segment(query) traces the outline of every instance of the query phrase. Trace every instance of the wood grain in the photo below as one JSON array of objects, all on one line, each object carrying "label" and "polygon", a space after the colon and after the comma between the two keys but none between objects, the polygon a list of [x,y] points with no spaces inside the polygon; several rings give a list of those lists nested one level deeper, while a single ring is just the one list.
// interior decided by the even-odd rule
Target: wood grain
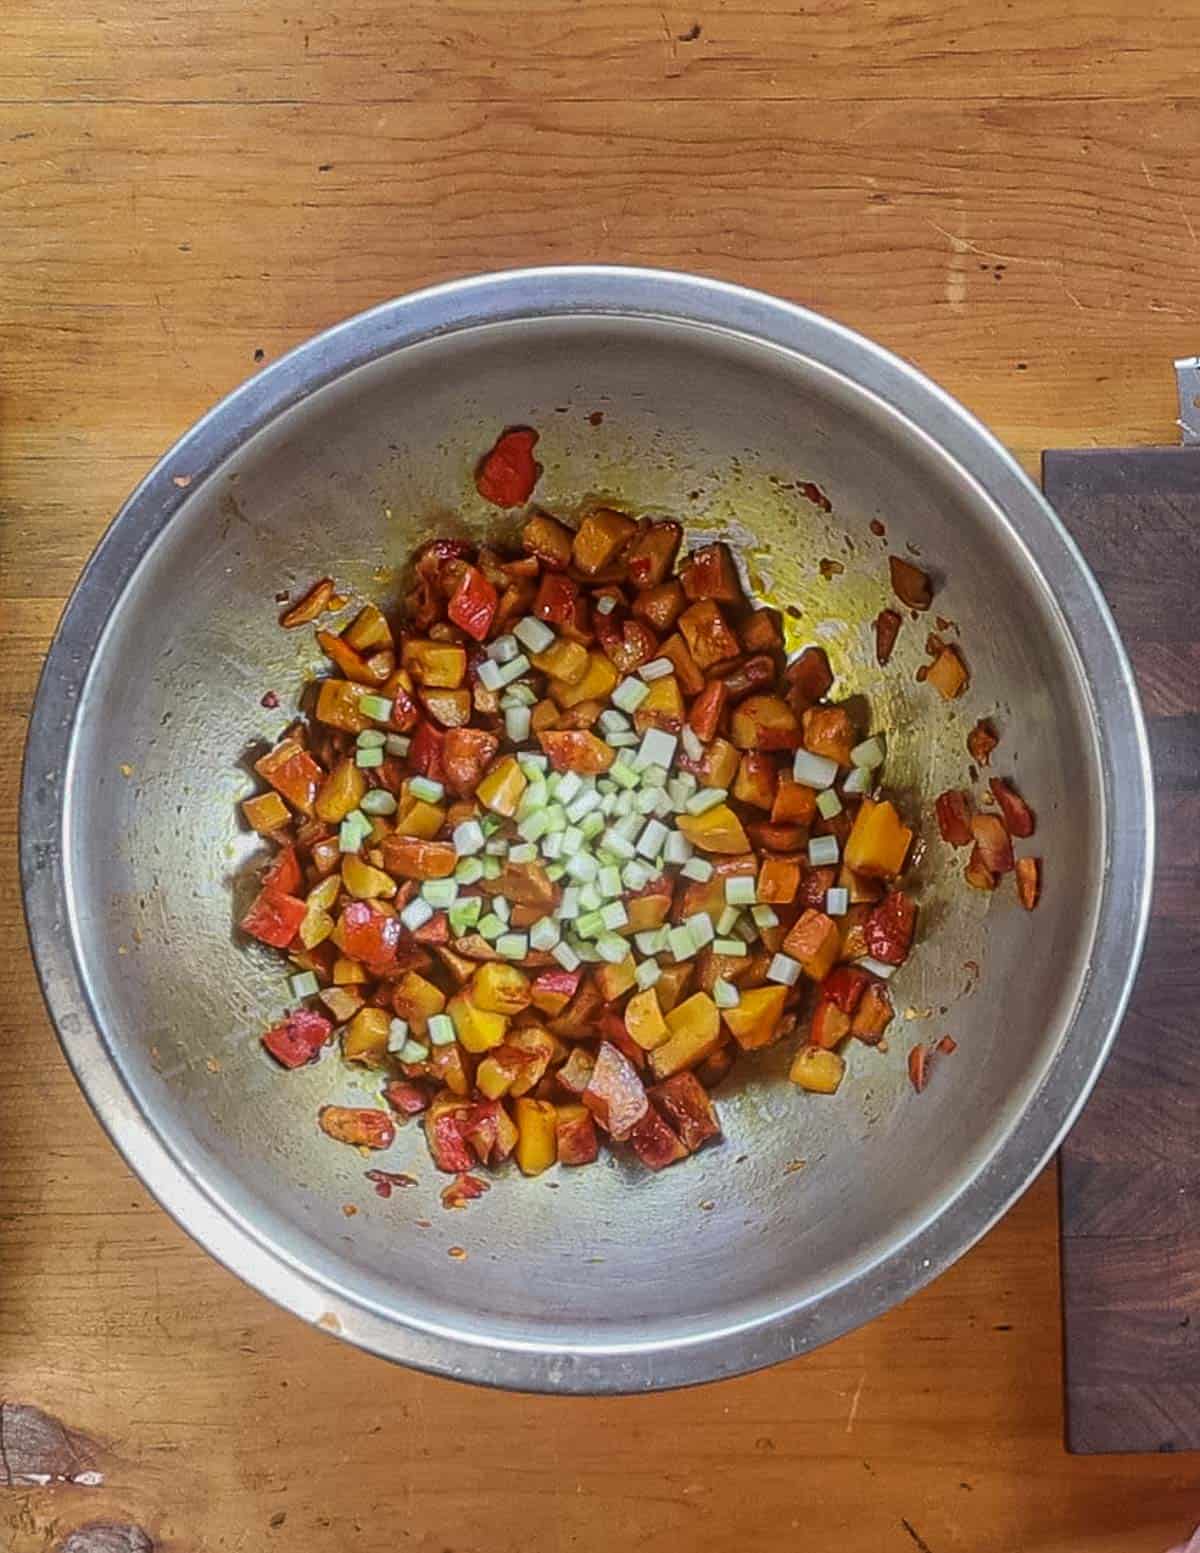
[{"label": "wood grain", "polygon": [[205,1258],[131,1180],[86,1109],[58,1053],[25,955],[13,863],[18,754],[40,658],[66,593],[105,522],[150,463],[215,398],[312,331],[407,287],[473,270],[556,258],[689,266],[809,302],[907,354],[965,400],[1034,468],[1041,448],[1171,441],[1175,410],[1170,358],[1195,350],[1200,204],[1194,173],[1197,10],[1098,0],[1086,7],[1017,0],[1005,6],[713,0],[685,7],[634,0],[366,0],[331,11],[233,0],[9,0],[0,10],[0,614],[0,927],[14,951],[0,1021],[0,1397],[42,1408],[103,1449],[104,1485],[0,1489],[0,1542],[9,1553],[47,1553],[85,1523],[142,1526],[160,1549],[544,1553],[807,1546],[841,1552],[1157,1553],[1200,1521],[1196,1471],[1180,1459],[1073,1460],[1062,1452],[1055,1191],[1045,1176],[991,1236],[935,1287],[869,1329],[769,1374],[676,1396],[616,1401],[517,1398],[472,1391],[387,1368],[286,1318]]},{"label": "wood grain", "polygon": [[1085,547],[1125,636],[1139,680],[1152,743],[1161,831],[1155,909],[1145,960],[1115,1051],[1092,1099],[1061,1153],[1061,1177],[1068,1442],[1077,1451],[1200,1449],[1200,1229],[1195,1134],[1200,1072],[1193,1011],[1200,1000],[1200,926],[1195,905],[1200,887],[1200,695],[1194,601],[1200,582],[1200,464],[1187,449],[1046,454],[1045,489]]}]

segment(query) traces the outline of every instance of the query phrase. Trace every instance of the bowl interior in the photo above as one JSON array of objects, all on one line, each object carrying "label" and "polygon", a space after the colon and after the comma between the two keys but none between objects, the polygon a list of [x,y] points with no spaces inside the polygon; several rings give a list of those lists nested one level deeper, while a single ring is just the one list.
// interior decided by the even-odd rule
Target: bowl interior
[{"label": "bowl interior", "polygon": [[[744,1327],[791,1309],[802,1346],[805,1312],[944,1212],[1034,1099],[1086,978],[1105,849],[1102,785],[1083,666],[1034,560],[969,476],[881,400],[805,357],[710,326],[596,316],[481,325],[394,352],[346,374],[281,415],[192,491],[117,603],[91,668],[67,774],[66,859],[71,934],[96,1020],[129,1091],[184,1169],[257,1238],[343,1296],[401,1322],[493,1345],[639,1349]],[[401,563],[417,541],[450,527],[481,532],[496,523],[469,478],[479,451],[512,422],[540,428],[541,503],[568,513],[595,496],[684,519],[691,537],[731,536],[752,580],[770,601],[792,606],[795,641],[821,640],[848,691],[870,691],[874,726],[888,733],[888,776],[920,823],[921,946],[894,984],[900,1011],[885,1053],[852,1046],[847,1081],[836,1099],[803,1096],[784,1080],[788,1051],[743,1060],[718,1096],[726,1141],[658,1177],[620,1160],[524,1182],[513,1171],[465,1213],[445,1213],[418,1126],[405,1127],[389,1155],[368,1160],[321,1137],[313,1119],[321,1102],[365,1103],[377,1086],[330,1055],[311,1070],[284,1075],[260,1051],[257,1035],[289,1002],[281,961],[239,940],[232,924],[262,850],[239,822],[238,801],[253,790],[246,757],[280,732],[306,676],[321,664],[309,631],[281,632],[275,595],[327,572],[355,593],[396,598]],[[988,901],[962,883],[962,858],[937,839],[930,802],[947,785],[967,785],[966,731],[983,714],[1004,731],[997,762],[1035,805],[1051,864],[1036,917],[1020,911],[1010,882]],[[890,669],[873,669],[870,621],[888,599],[886,553],[912,544],[940,581],[935,612],[955,622],[973,676],[969,693],[950,707],[914,678],[933,619],[906,619]],[[906,1082],[907,1047],[949,1032],[960,1044],[919,1097]],[[369,1164],[412,1173],[419,1183],[381,1201],[363,1176]],[[802,491],[812,481],[833,500],[830,515]],[[845,569],[823,578],[823,558]]]}]

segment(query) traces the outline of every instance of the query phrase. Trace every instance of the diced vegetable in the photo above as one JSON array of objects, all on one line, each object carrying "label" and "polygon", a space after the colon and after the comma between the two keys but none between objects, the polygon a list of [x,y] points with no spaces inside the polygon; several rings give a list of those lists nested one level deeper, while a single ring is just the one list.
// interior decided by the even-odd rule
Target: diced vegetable
[{"label": "diced vegetable", "polygon": [[805,1046],[797,1053],[789,1072],[789,1079],[799,1087],[809,1092],[828,1095],[836,1093],[842,1082],[845,1072],[845,1060],[839,1053],[816,1046]]}]

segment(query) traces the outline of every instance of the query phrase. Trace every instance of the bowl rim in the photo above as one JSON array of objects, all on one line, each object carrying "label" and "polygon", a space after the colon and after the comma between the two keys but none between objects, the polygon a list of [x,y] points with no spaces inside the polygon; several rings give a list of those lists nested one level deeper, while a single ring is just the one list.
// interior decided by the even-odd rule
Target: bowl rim
[{"label": "bowl rim", "polygon": [[[1154,845],[1154,813],[1149,745],[1132,669],[1105,600],[1083,557],[1042,493],[997,439],[966,409],[909,363],[843,325],[782,299],[715,279],[668,270],[591,265],[538,267],[467,276],[382,303],[310,338],[232,391],[171,446],[126,500],[87,562],[61,616],[38,684],[25,747],[20,810],[20,868],[29,936],[42,992],[65,1054],[93,1110],[126,1161],[175,1221],[228,1268],[285,1309],[370,1351],[433,1373],[512,1389],[596,1394],[652,1390],[704,1382],[764,1367],[840,1336],[919,1290],[973,1245],[1031,1182],[1081,1110],[1111,1048],[1138,969],[1149,916]],[[195,489],[253,435],[297,403],[358,366],[419,342],[488,323],[606,314],[713,328],[764,342],[832,369],[903,415],[961,466],[1034,554],[1077,649],[1091,698],[1100,750],[1107,853],[1088,976],[1057,1048],[1017,1122],[956,1195],[884,1257],[839,1286],[837,1299],[786,1307],[752,1323],[713,1320],[711,1328],[678,1340],[644,1345],[503,1340],[458,1329],[430,1329],[378,1311],[328,1287],[224,1210],[168,1148],[106,1052],[67,924],[63,843],[69,761],[80,698],[106,621],[139,564]]]}]

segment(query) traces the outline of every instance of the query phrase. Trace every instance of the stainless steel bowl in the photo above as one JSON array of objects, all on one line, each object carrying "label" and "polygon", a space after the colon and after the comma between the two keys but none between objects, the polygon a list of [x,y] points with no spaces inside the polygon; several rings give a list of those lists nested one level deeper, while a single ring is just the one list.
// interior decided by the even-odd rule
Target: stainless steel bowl
[{"label": "stainless steel bowl", "polygon": [[[40,685],[26,756],[22,839],[29,926],[48,1004],[80,1083],[125,1158],[178,1221],[231,1269],[300,1316],[385,1356],[450,1375],[512,1387],[583,1392],[637,1390],[702,1381],[765,1365],[825,1342],[904,1298],[962,1254],[1032,1178],[1088,1094],[1119,1020],[1143,941],[1152,848],[1151,787],[1143,725],[1128,664],[1095,581],[1041,495],[977,421],[911,367],[832,322],[761,295],[683,275],[626,269],[543,269],[465,280],[388,303],[309,342],[238,390],[184,436],[132,496],[95,552],[66,610]],[[283,725],[315,650],[276,625],[275,593],[329,571],[346,586],[386,593],[406,552],[459,511],[471,527],[489,521],[469,478],[478,451],[513,421],[541,428],[542,501],[556,509],[598,494],[683,516],[693,533],[731,532],[758,586],[801,610],[796,633],[824,640],[851,690],[882,682],[875,721],[890,730],[889,780],[908,790],[913,813],[966,774],[965,731],[984,712],[1004,728],[997,769],[1014,775],[1039,812],[1046,894],[1031,918],[1006,887],[984,902],[923,818],[923,941],[896,984],[901,1019],[885,1053],[852,1049],[849,1079],[835,1100],[803,1096],[781,1078],[786,1052],[746,1062],[720,1098],[726,1142],[657,1177],[619,1163],[498,1183],[465,1213],[447,1213],[415,1125],[380,1163],[420,1180],[382,1202],[362,1177],[366,1161],[316,1132],[317,1104],[362,1093],[336,1058],[288,1076],[262,1056],[256,1036],[287,1000],[279,962],[239,942],[231,922],[257,847],[239,827],[236,804],[251,788],[242,756]],[[943,581],[936,610],[958,623],[973,677],[969,695],[950,709],[914,680],[927,626],[907,622],[889,674],[871,673],[868,621],[887,598],[885,548],[912,544]],[[921,1097],[905,1081],[907,1046],[949,1031],[960,1045]],[[831,516],[804,495],[803,481],[829,493]],[[846,567],[826,581],[816,568],[823,557]]]}]

